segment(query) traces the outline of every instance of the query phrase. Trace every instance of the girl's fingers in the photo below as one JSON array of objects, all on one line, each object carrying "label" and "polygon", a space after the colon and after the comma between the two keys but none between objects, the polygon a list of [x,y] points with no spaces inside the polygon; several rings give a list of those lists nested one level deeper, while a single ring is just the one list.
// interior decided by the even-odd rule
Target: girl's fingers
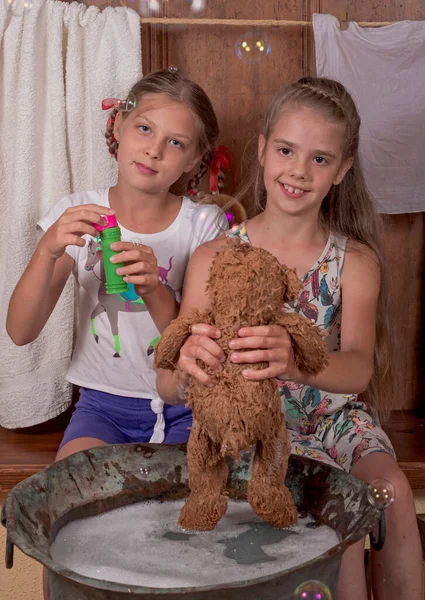
[{"label": "girl's fingers", "polygon": [[[135,249],[127,250],[121,251],[111,257],[111,262],[122,262],[126,263],[130,262],[142,264],[143,262],[147,269],[148,264],[150,268],[153,267],[157,268],[156,261],[152,261],[152,257],[141,251]],[[115,248],[112,248],[113,244],[110,245],[112,250],[116,251]]]},{"label": "girl's fingers", "polygon": [[204,349],[217,360],[219,364],[225,360],[225,355],[222,349],[214,340],[209,337],[205,335],[192,335],[186,343],[184,351],[191,355],[192,357],[197,358],[202,358],[197,355],[199,349]]},{"label": "girl's fingers", "polygon": [[217,371],[221,371],[223,367],[219,360],[205,349],[201,347],[198,347],[196,353],[196,358],[200,360],[213,369]]},{"label": "girl's fingers", "polygon": [[231,354],[230,357],[231,362],[236,363],[255,363],[262,362],[277,363],[284,364],[286,361],[286,357],[285,353],[279,352],[272,350],[257,349],[252,351],[236,352]]},{"label": "girl's fingers", "polygon": [[289,351],[292,345],[289,335],[284,337],[258,337],[238,338],[229,342],[229,348],[232,350],[255,349],[279,349],[283,351]]},{"label": "girl's fingers", "polygon": [[[107,222],[103,218],[101,213],[86,209],[79,209],[81,210],[71,213],[67,213],[65,212],[61,218],[61,222],[68,224],[77,223],[75,222],[83,221],[87,223],[93,223],[104,226]],[[96,236],[98,233],[96,230]]]},{"label": "girl's fingers", "polygon": [[284,328],[278,325],[265,325],[267,326],[245,327],[238,330],[238,337],[280,337],[285,334],[288,335]]},{"label": "girl's fingers", "polygon": [[179,368],[195,378],[201,383],[208,387],[212,387],[212,382],[210,378],[205,371],[204,371],[192,360],[184,357],[180,357],[178,364]]},{"label": "girl's fingers", "polygon": [[96,230],[92,225],[83,221],[76,221],[74,222],[68,223],[64,226],[59,229],[59,233],[63,229],[66,233],[70,233],[75,234],[81,236],[87,234],[91,236],[96,237],[98,232]]},{"label": "girl's fingers", "polygon": [[253,381],[258,381],[271,378],[275,378],[278,374],[278,370],[274,367],[267,367],[266,369],[256,370],[246,369],[242,371],[243,378]]},{"label": "girl's fingers", "polygon": [[103,214],[110,215],[117,213],[114,209],[107,207],[95,204],[87,204],[83,206],[80,205],[68,208],[64,214],[68,213],[73,213],[83,211],[89,211],[96,214],[101,215]]},{"label": "girl's fingers", "polygon": [[[140,297],[157,287],[158,281],[158,277],[151,275],[148,274],[144,275],[122,275],[125,281],[134,285],[139,288],[145,288],[141,290],[136,290],[136,291]],[[117,269],[117,274],[121,276],[121,269]]]},{"label": "girl's fingers", "polygon": [[217,339],[221,337],[221,333],[219,329],[207,324],[198,323],[191,326],[191,334],[197,336],[201,335],[206,336],[213,339]]},{"label": "girl's fingers", "polygon": [[[158,270],[153,266],[146,263],[140,262],[131,263],[117,269],[117,273],[120,275],[148,275],[156,277],[158,280]],[[115,260],[111,260],[112,263],[122,262],[126,261]],[[115,259],[115,256],[111,257]]]},{"label": "girl's fingers", "polygon": [[82,238],[77,235],[70,235],[68,239],[69,241],[64,240],[64,246],[73,245],[84,247],[86,243],[86,241]]},{"label": "girl's fingers", "polygon": [[151,247],[142,244],[130,242],[122,241],[117,242],[113,242],[111,245],[111,249],[118,252],[127,251],[134,251],[140,253],[147,254],[151,259],[153,255],[153,251]]}]

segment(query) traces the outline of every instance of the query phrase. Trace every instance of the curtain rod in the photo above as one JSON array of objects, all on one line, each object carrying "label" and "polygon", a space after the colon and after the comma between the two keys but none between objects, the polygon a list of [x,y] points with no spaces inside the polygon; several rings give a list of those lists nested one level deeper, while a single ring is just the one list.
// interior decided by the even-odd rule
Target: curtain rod
[{"label": "curtain rod", "polygon": [[[262,20],[250,19],[246,20],[240,19],[221,19],[199,18],[179,18],[157,17],[140,17],[141,24],[183,25],[218,25],[241,26],[257,26],[261,27],[268,26],[311,26],[313,21],[281,20]],[[376,27],[387,26],[396,23],[395,21],[389,22],[357,22],[357,25],[364,27]],[[340,21],[341,24],[347,24],[349,21]]]}]

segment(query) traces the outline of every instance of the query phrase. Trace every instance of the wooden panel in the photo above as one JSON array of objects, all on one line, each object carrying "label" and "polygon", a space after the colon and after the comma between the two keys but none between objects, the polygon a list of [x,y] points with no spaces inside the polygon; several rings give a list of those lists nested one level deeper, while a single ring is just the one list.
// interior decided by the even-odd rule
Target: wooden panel
[{"label": "wooden panel", "polygon": [[50,464],[54,461],[57,450],[63,436],[63,432],[46,433],[40,434],[18,433],[17,432],[0,428],[0,493],[8,492],[18,483],[24,479],[36,473]]},{"label": "wooden panel", "polygon": [[417,417],[412,411],[393,411],[390,421],[386,429],[388,435],[392,442],[396,452],[398,463],[406,475],[413,490],[425,490],[425,421]]}]

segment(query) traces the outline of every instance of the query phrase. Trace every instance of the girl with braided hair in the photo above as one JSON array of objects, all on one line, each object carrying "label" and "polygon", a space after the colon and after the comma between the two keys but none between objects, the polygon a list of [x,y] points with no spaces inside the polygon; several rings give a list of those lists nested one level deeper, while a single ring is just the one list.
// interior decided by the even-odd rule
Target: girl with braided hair
[{"label": "girl with braided hair", "polygon": [[[297,300],[286,306],[287,310],[301,313],[326,332],[329,366],[315,377],[301,371],[296,365],[289,335],[281,326],[268,326],[239,329],[238,338],[229,342],[231,362],[246,364],[245,377],[253,381],[274,377],[279,379],[282,405],[293,453],[336,466],[369,483],[378,478],[388,480],[395,487],[395,500],[386,510],[387,531],[385,545],[379,552],[372,550],[373,595],[376,600],[422,598],[422,553],[412,493],[407,480],[397,464],[391,443],[381,427],[378,415],[384,418],[392,397],[392,375],[388,338],[390,334],[380,218],[366,187],[358,154],[360,119],[352,98],[340,83],[325,78],[304,78],[277,91],[267,111],[258,145],[258,166],[239,195],[253,193],[260,213],[227,234],[272,252],[283,264],[297,269],[303,285]],[[157,390],[167,402],[182,402],[190,374],[209,387],[212,382],[197,360],[218,371],[226,357],[215,340],[222,334],[216,328],[200,323],[192,327],[192,334],[181,349],[175,372],[158,370]],[[181,312],[210,310],[205,290],[209,269],[222,240],[218,239],[199,247],[191,257],[186,275]],[[363,541],[351,546],[343,557],[336,599],[341,600],[367,600],[367,591],[364,564],[364,545]],[[268,367],[261,370],[250,369],[250,363],[268,362]]]},{"label": "girl with braided hair", "polygon": [[[66,379],[80,387],[80,398],[60,446],[58,459],[80,450],[105,444],[133,442],[182,443],[187,441],[191,419],[190,409],[183,406],[166,406],[157,394],[152,348],[162,330],[177,316],[184,275],[189,257],[200,243],[213,239],[229,227],[225,213],[214,204],[198,206],[191,198],[170,193],[170,187],[200,162],[199,172],[189,181],[188,192],[194,198],[201,177],[207,170],[215,152],[219,129],[212,104],[203,89],[172,68],[149,74],[136,83],[125,100],[107,99],[102,102],[103,109],[113,109],[108,121],[106,139],[110,154],[118,161],[118,182],[111,188],[69,195],[59,201],[38,224],[45,232],[10,301],[7,326],[10,337],[19,345],[27,344],[38,336],[46,323],[72,271],[76,277],[79,295],[78,337]],[[122,241],[111,245],[118,253],[110,260],[125,264],[116,270],[129,285],[129,292],[118,295],[106,295],[102,266],[96,243],[97,232],[94,226],[104,224],[102,215],[115,215],[121,228]]]}]

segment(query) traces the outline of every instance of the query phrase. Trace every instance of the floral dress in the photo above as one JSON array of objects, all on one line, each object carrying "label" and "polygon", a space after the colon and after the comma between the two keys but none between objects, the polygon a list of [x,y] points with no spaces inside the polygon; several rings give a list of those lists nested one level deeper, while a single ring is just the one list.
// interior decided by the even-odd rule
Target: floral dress
[{"label": "floral dress", "polygon": [[[372,409],[353,394],[341,394],[329,393],[307,385],[288,381],[280,382],[279,387],[282,403],[282,407],[292,446],[292,453],[317,460],[343,469],[349,472],[360,458],[372,452],[385,452],[395,458],[394,450],[389,439],[381,427]],[[303,287],[297,300],[286,305],[288,311],[300,313],[327,333],[326,342],[330,352],[340,350],[341,323],[341,278],[344,261],[347,239],[331,233],[324,249],[317,261],[302,279]],[[230,231],[227,235],[239,237],[244,243],[249,243],[245,222],[237,228]]]}]

